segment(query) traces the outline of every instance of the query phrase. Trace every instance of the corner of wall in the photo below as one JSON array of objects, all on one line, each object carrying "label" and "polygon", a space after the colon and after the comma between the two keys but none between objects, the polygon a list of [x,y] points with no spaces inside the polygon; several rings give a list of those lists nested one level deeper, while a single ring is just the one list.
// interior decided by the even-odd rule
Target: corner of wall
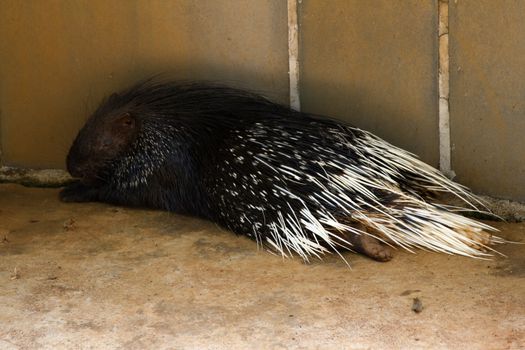
[{"label": "corner of wall", "polygon": [[60,187],[72,181],[72,179],[66,171],[57,169],[46,169],[40,170],[20,168],[6,166],[4,162],[2,146],[2,112],[0,109],[0,183],[18,183],[26,186],[43,187]]}]

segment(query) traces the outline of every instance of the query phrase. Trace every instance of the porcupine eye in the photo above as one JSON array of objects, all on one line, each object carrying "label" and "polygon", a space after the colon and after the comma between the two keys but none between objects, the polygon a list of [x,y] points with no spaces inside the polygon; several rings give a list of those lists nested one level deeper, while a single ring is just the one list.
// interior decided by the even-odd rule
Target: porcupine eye
[{"label": "porcupine eye", "polygon": [[121,125],[125,128],[130,129],[134,128],[135,124],[135,121],[133,117],[128,113],[124,114],[126,115],[123,115],[120,121]]}]

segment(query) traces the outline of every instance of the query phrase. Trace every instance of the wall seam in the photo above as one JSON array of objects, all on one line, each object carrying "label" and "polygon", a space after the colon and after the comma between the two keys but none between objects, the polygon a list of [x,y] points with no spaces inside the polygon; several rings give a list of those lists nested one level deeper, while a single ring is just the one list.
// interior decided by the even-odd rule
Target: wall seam
[{"label": "wall seam", "polygon": [[2,113],[0,109],[0,168],[4,167],[3,166],[3,153],[2,149],[3,145],[2,140]]},{"label": "wall seam", "polygon": [[441,171],[450,178],[454,178],[455,174],[451,166],[451,141],[450,118],[449,91],[449,29],[448,0],[438,0],[438,32],[439,48],[438,55],[439,59],[438,76],[438,80],[439,102],[438,106],[439,124],[438,128],[439,132],[439,167]]},{"label": "wall seam", "polygon": [[289,69],[288,73],[289,75],[289,84],[290,106],[292,108],[299,111],[300,107],[299,80],[299,37],[298,14],[298,4],[301,0],[288,0],[287,4],[288,16],[288,47]]}]

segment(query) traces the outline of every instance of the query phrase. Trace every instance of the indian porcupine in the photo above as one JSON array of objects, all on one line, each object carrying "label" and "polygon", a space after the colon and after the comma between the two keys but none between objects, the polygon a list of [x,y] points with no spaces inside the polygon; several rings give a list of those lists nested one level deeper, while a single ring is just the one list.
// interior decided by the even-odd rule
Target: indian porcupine
[{"label": "indian porcupine", "polygon": [[101,201],[116,204],[157,208],[206,218],[239,234],[244,234],[285,256],[296,253],[306,260],[342,248],[359,251],[377,260],[385,261],[391,259],[391,251],[386,245],[402,247],[410,251],[417,248],[475,257],[488,257],[487,246],[503,240],[488,233],[494,228],[454,213],[457,208],[434,203],[433,193],[448,192],[460,198],[473,210],[478,210],[479,200],[466,188],[449,180],[438,171],[410,154],[367,132],[324,117],[298,112],[252,93],[216,84],[162,82],[147,80],[112,96],[102,103],[79,132],[67,156],[67,171],[81,180],[62,189],[60,196],[63,201]]}]

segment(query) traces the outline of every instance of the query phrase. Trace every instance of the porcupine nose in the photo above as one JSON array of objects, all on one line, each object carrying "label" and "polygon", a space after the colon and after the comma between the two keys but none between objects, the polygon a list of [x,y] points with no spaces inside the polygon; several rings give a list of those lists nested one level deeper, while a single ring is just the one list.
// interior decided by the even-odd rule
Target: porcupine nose
[{"label": "porcupine nose", "polygon": [[77,165],[69,167],[68,168],[69,173],[73,176],[73,177],[78,179],[84,183],[93,183],[96,181],[97,177],[96,173],[94,169],[90,164],[85,164],[87,165]]},{"label": "porcupine nose", "polygon": [[69,173],[74,177],[78,178],[82,178],[83,177],[85,173],[85,169],[81,166],[74,164],[75,165],[70,165],[68,164],[67,168]]},{"label": "porcupine nose", "polygon": [[72,156],[70,152],[67,157],[66,162],[66,166],[68,171],[71,175],[72,176],[76,178],[81,178],[85,176],[87,168],[86,163],[86,162],[79,161],[78,156],[76,157]]}]

